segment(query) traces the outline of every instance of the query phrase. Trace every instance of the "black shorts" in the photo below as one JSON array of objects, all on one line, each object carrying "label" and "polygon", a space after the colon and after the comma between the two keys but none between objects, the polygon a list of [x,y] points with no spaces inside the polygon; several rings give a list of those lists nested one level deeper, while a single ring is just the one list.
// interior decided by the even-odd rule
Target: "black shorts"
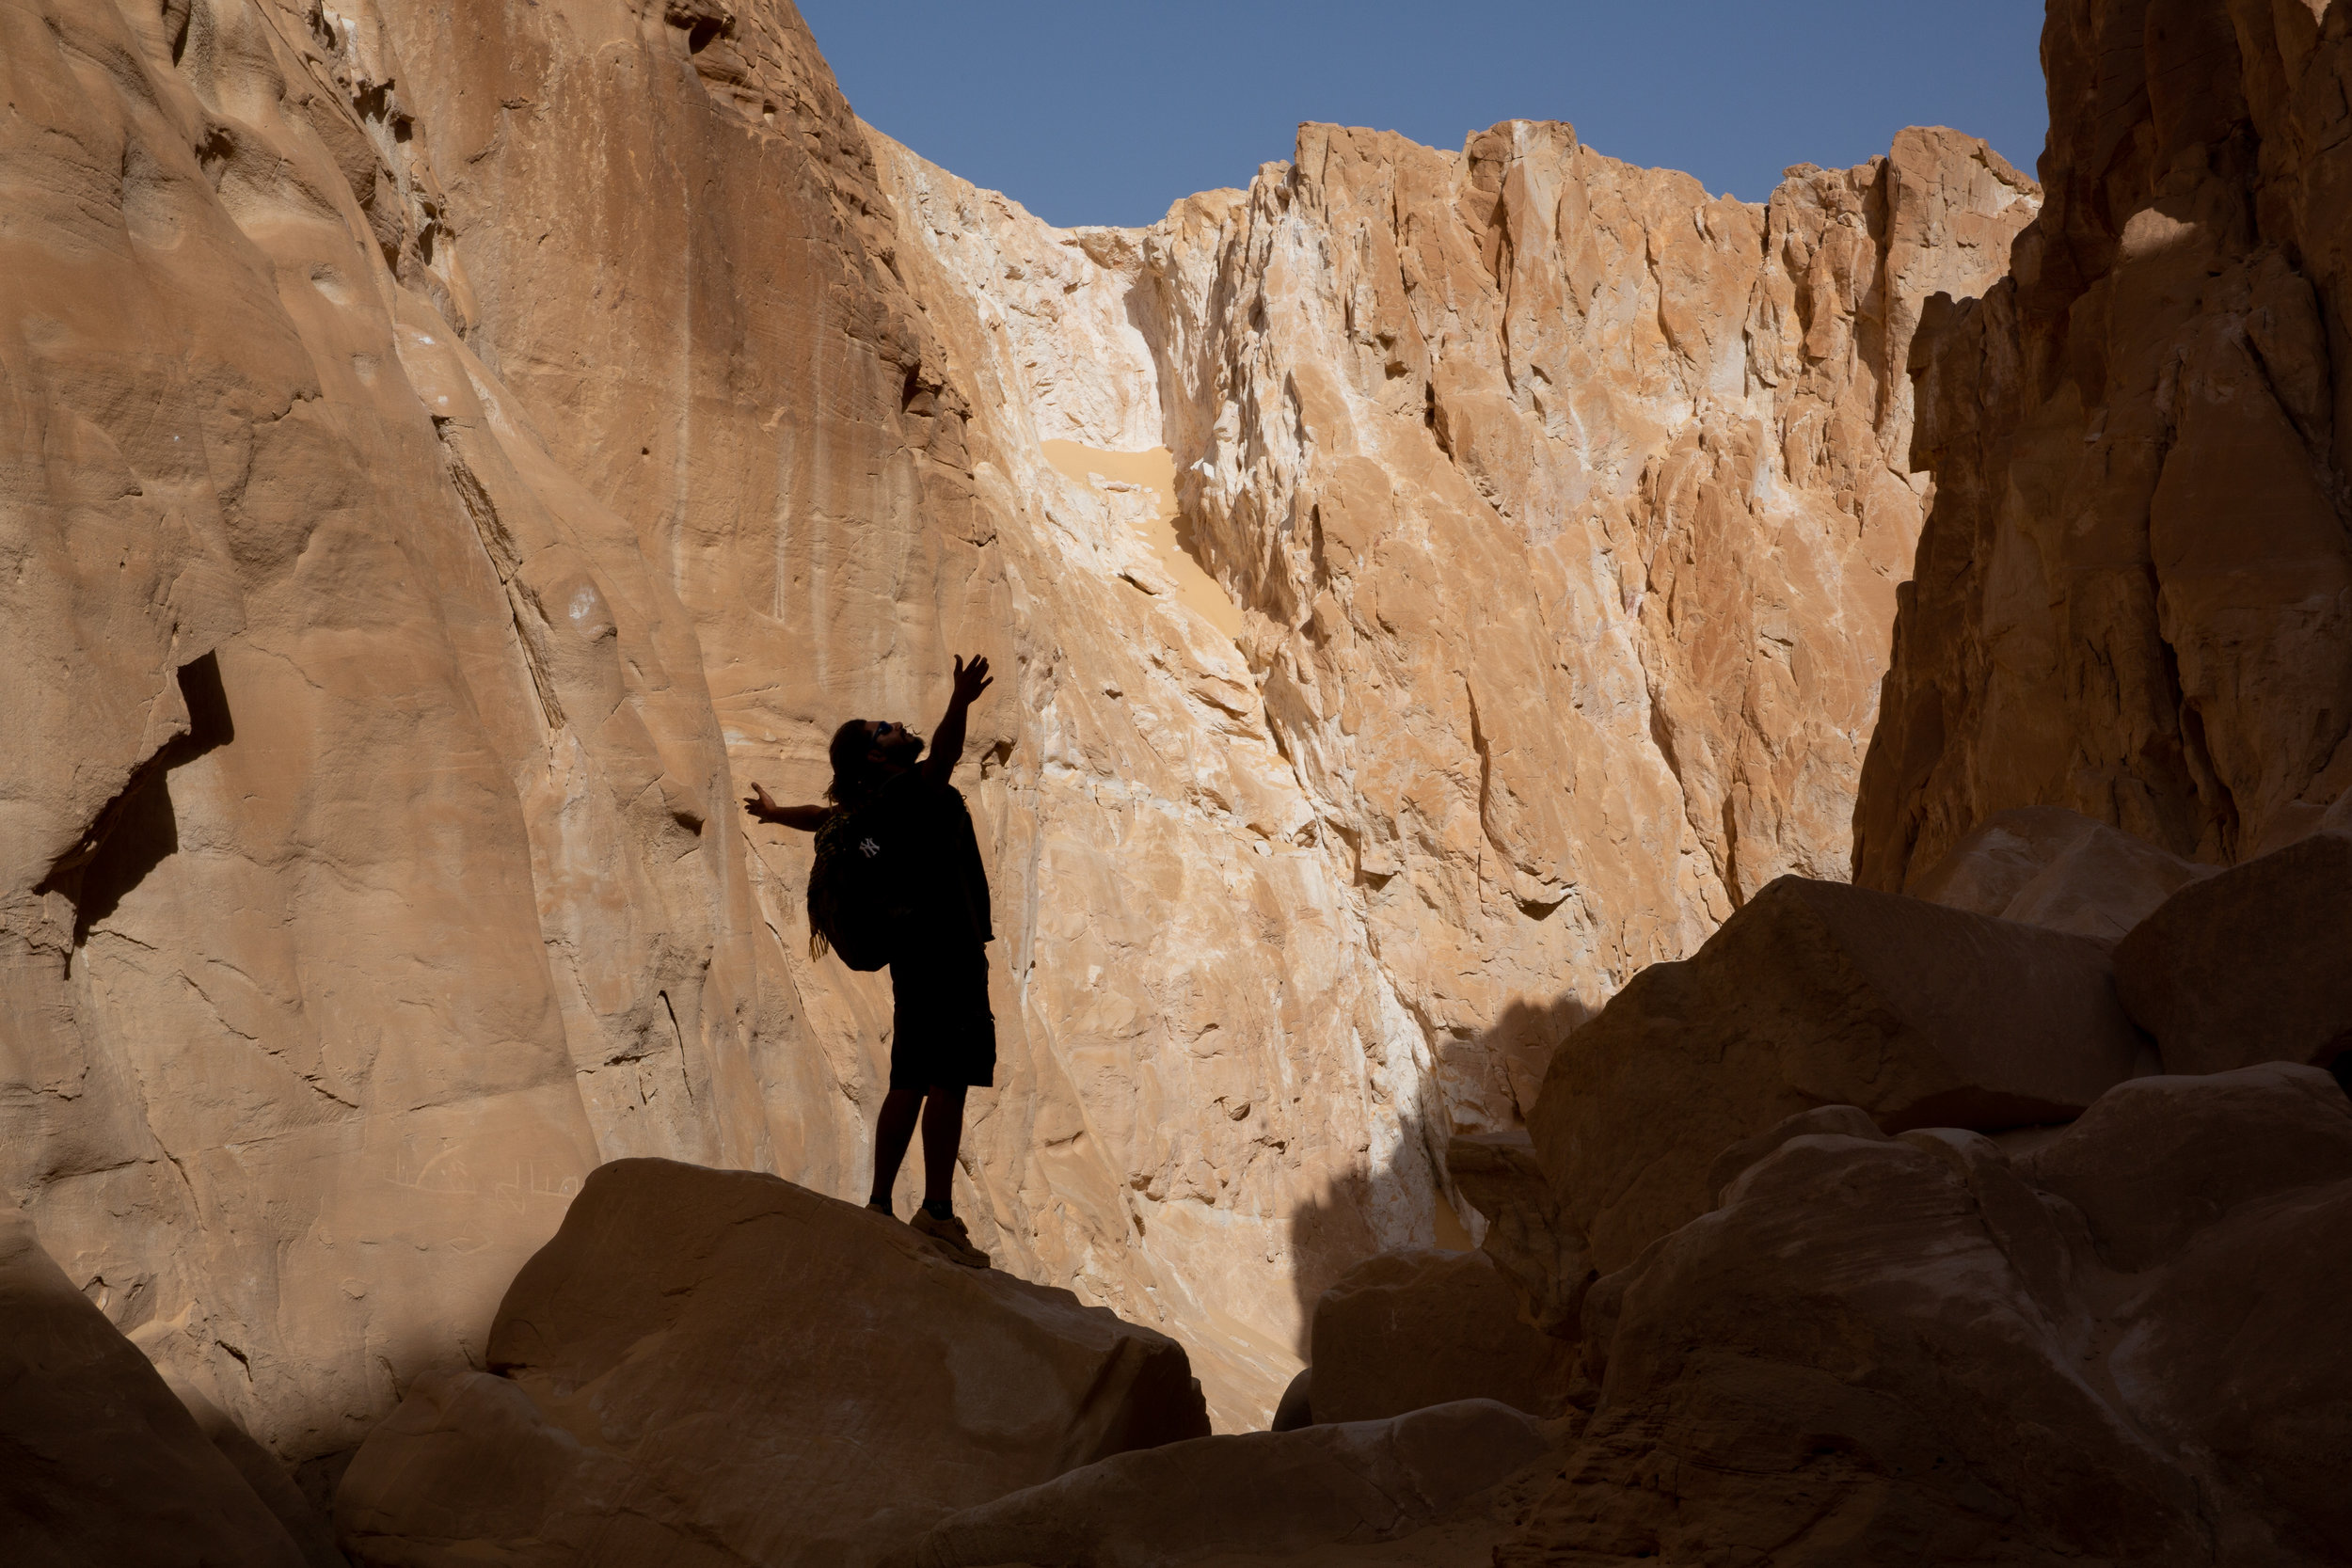
[{"label": "black shorts", "polygon": [[894,999],[894,1020],[889,1088],[924,1089],[935,1086],[989,1086],[993,1082],[995,1058],[994,1024],[988,996],[986,947],[969,940],[910,942],[894,953],[890,966]]}]

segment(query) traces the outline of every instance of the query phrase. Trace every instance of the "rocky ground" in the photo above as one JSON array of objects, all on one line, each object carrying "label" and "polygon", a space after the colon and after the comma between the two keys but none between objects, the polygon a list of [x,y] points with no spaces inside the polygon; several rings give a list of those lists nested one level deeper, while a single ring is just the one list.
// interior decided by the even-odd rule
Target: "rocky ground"
[{"label": "rocky ground", "polygon": [[[2352,494],[2338,469],[2348,15],[2337,5],[2052,0],[2046,191],[1958,132],[1914,129],[1858,169],[1799,168],[1760,206],[1602,157],[1563,125],[1507,120],[1450,152],[1346,127],[1302,126],[1295,157],[1140,230],[1054,230],[859,124],[787,3],[0,0],[0,533],[11,773],[0,804],[0,1553],[34,1563],[2038,1562],[2327,1563],[2351,1556],[2352,1368],[2330,1323],[2352,1256]],[[887,991],[804,951],[805,842],[739,815],[749,783],[812,797],[831,724],[852,713],[929,721],[949,651],[982,649],[1003,673],[961,772],[993,874],[999,1082],[977,1097],[957,1201],[999,1268],[971,1275],[854,1206],[887,1043]]]}]

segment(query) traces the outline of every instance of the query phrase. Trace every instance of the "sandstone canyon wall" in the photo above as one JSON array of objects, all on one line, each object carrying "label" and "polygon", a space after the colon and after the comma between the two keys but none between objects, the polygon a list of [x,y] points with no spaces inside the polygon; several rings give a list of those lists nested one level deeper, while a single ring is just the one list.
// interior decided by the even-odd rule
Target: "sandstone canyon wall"
[{"label": "sandstone canyon wall", "polygon": [[[1975,141],[1920,131],[1857,170],[1800,169],[1760,208],[1593,154],[1565,126],[1509,121],[1446,153],[1375,133],[1304,127],[1296,158],[1139,230],[1055,230],[860,127],[788,4],[6,2],[0,353],[12,771],[0,800],[4,1179],[70,1276],[159,1362],[293,1461],[343,1452],[421,1372],[479,1362],[497,1294],[596,1163],[634,1154],[772,1170],[827,1192],[857,1191],[886,1051],[887,988],[804,956],[805,841],[739,814],[749,782],[812,799],[831,725],[852,714],[931,721],[951,650],[997,661],[963,769],[996,889],[997,1089],[977,1096],[960,1204],[1001,1264],[1184,1339],[1221,1425],[1257,1423],[1295,1367],[1312,1300],[1351,1261],[1451,1226],[1445,1138],[1519,1121],[1557,1034],[1647,961],[1680,956],[1774,874],[1845,863],[1848,807],[1928,486],[1911,472],[1907,357],[1923,300],[1989,287],[2038,192]],[[1082,457],[1154,449],[1176,467],[1183,560],[1147,543],[1155,499]]]},{"label": "sandstone canyon wall", "polygon": [[1913,348],[1921,382],[1916,457],[1940,486],[1898,625],[1893,667],[1856,816],[1855,878],[1889,890],[1917,883],[1976,822],[2003,808],[2062,805],[2205,863],[2233,863],[2292,840],[2352,784],[2352,499],[2343,456],[2352,425],[2351,273],[2352,153],[2344,143],[2347,18],[2342,6],[2244,0],[2223,5],[2057,0],[2042,43],[2052,107],[2048,206],[2018,243],[2014,274],[1975,302],[1936,309]]},{"label": "sandstone canyon wall", "polygon": [[525,411],[463,342],[467,292],[431,178],[425,133],[368,75],[369,41],[321,14],[264,6],[9,5],[0,15],[8,91],[5,390],[8,576],[5,912],[5,1177],[73,1280],[160,1361],[294,1458],[349,1447],[415,1368],[478,1349],[484,1312],[600,1155],[629,1148],[736,1164],[771,1159],[750,1035],[749,885],[728,840],[729,773],[691,623],[628,523],[551,458]]}]

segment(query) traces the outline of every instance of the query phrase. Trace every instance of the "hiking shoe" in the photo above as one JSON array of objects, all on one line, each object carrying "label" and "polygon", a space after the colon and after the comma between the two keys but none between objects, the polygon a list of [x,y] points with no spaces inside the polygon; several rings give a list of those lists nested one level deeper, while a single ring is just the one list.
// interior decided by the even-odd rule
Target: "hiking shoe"
[{"label": "hiking shoe", "polygon": [[909,1223],[912,1228],[933,1243],[954,1261],[968,1267],[987,1268],[990,1260],[988,1255],[971,1244],[965,1224],[958,1217],[937,1218],[927,1210],[918,1209]]},{"label": "hiking shoe", "polygon": [[886,1218],[895,1219],[895,1213],[887,1204],[870,1201],[865,1207],[866,1212],[879,1214]]}]

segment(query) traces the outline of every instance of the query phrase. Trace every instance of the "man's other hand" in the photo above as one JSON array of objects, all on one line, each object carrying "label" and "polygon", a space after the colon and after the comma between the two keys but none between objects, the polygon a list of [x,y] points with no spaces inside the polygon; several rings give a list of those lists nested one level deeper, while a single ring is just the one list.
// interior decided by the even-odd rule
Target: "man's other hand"
[{"label": "man's other hand", "polygon": [[820,830],[834,814],[835,808],[825,804],[804,804],[784,805],[775,801],[761,785],[755,784],[753,794],[744,799],[745,809],[757,819],[812,832]]}]

